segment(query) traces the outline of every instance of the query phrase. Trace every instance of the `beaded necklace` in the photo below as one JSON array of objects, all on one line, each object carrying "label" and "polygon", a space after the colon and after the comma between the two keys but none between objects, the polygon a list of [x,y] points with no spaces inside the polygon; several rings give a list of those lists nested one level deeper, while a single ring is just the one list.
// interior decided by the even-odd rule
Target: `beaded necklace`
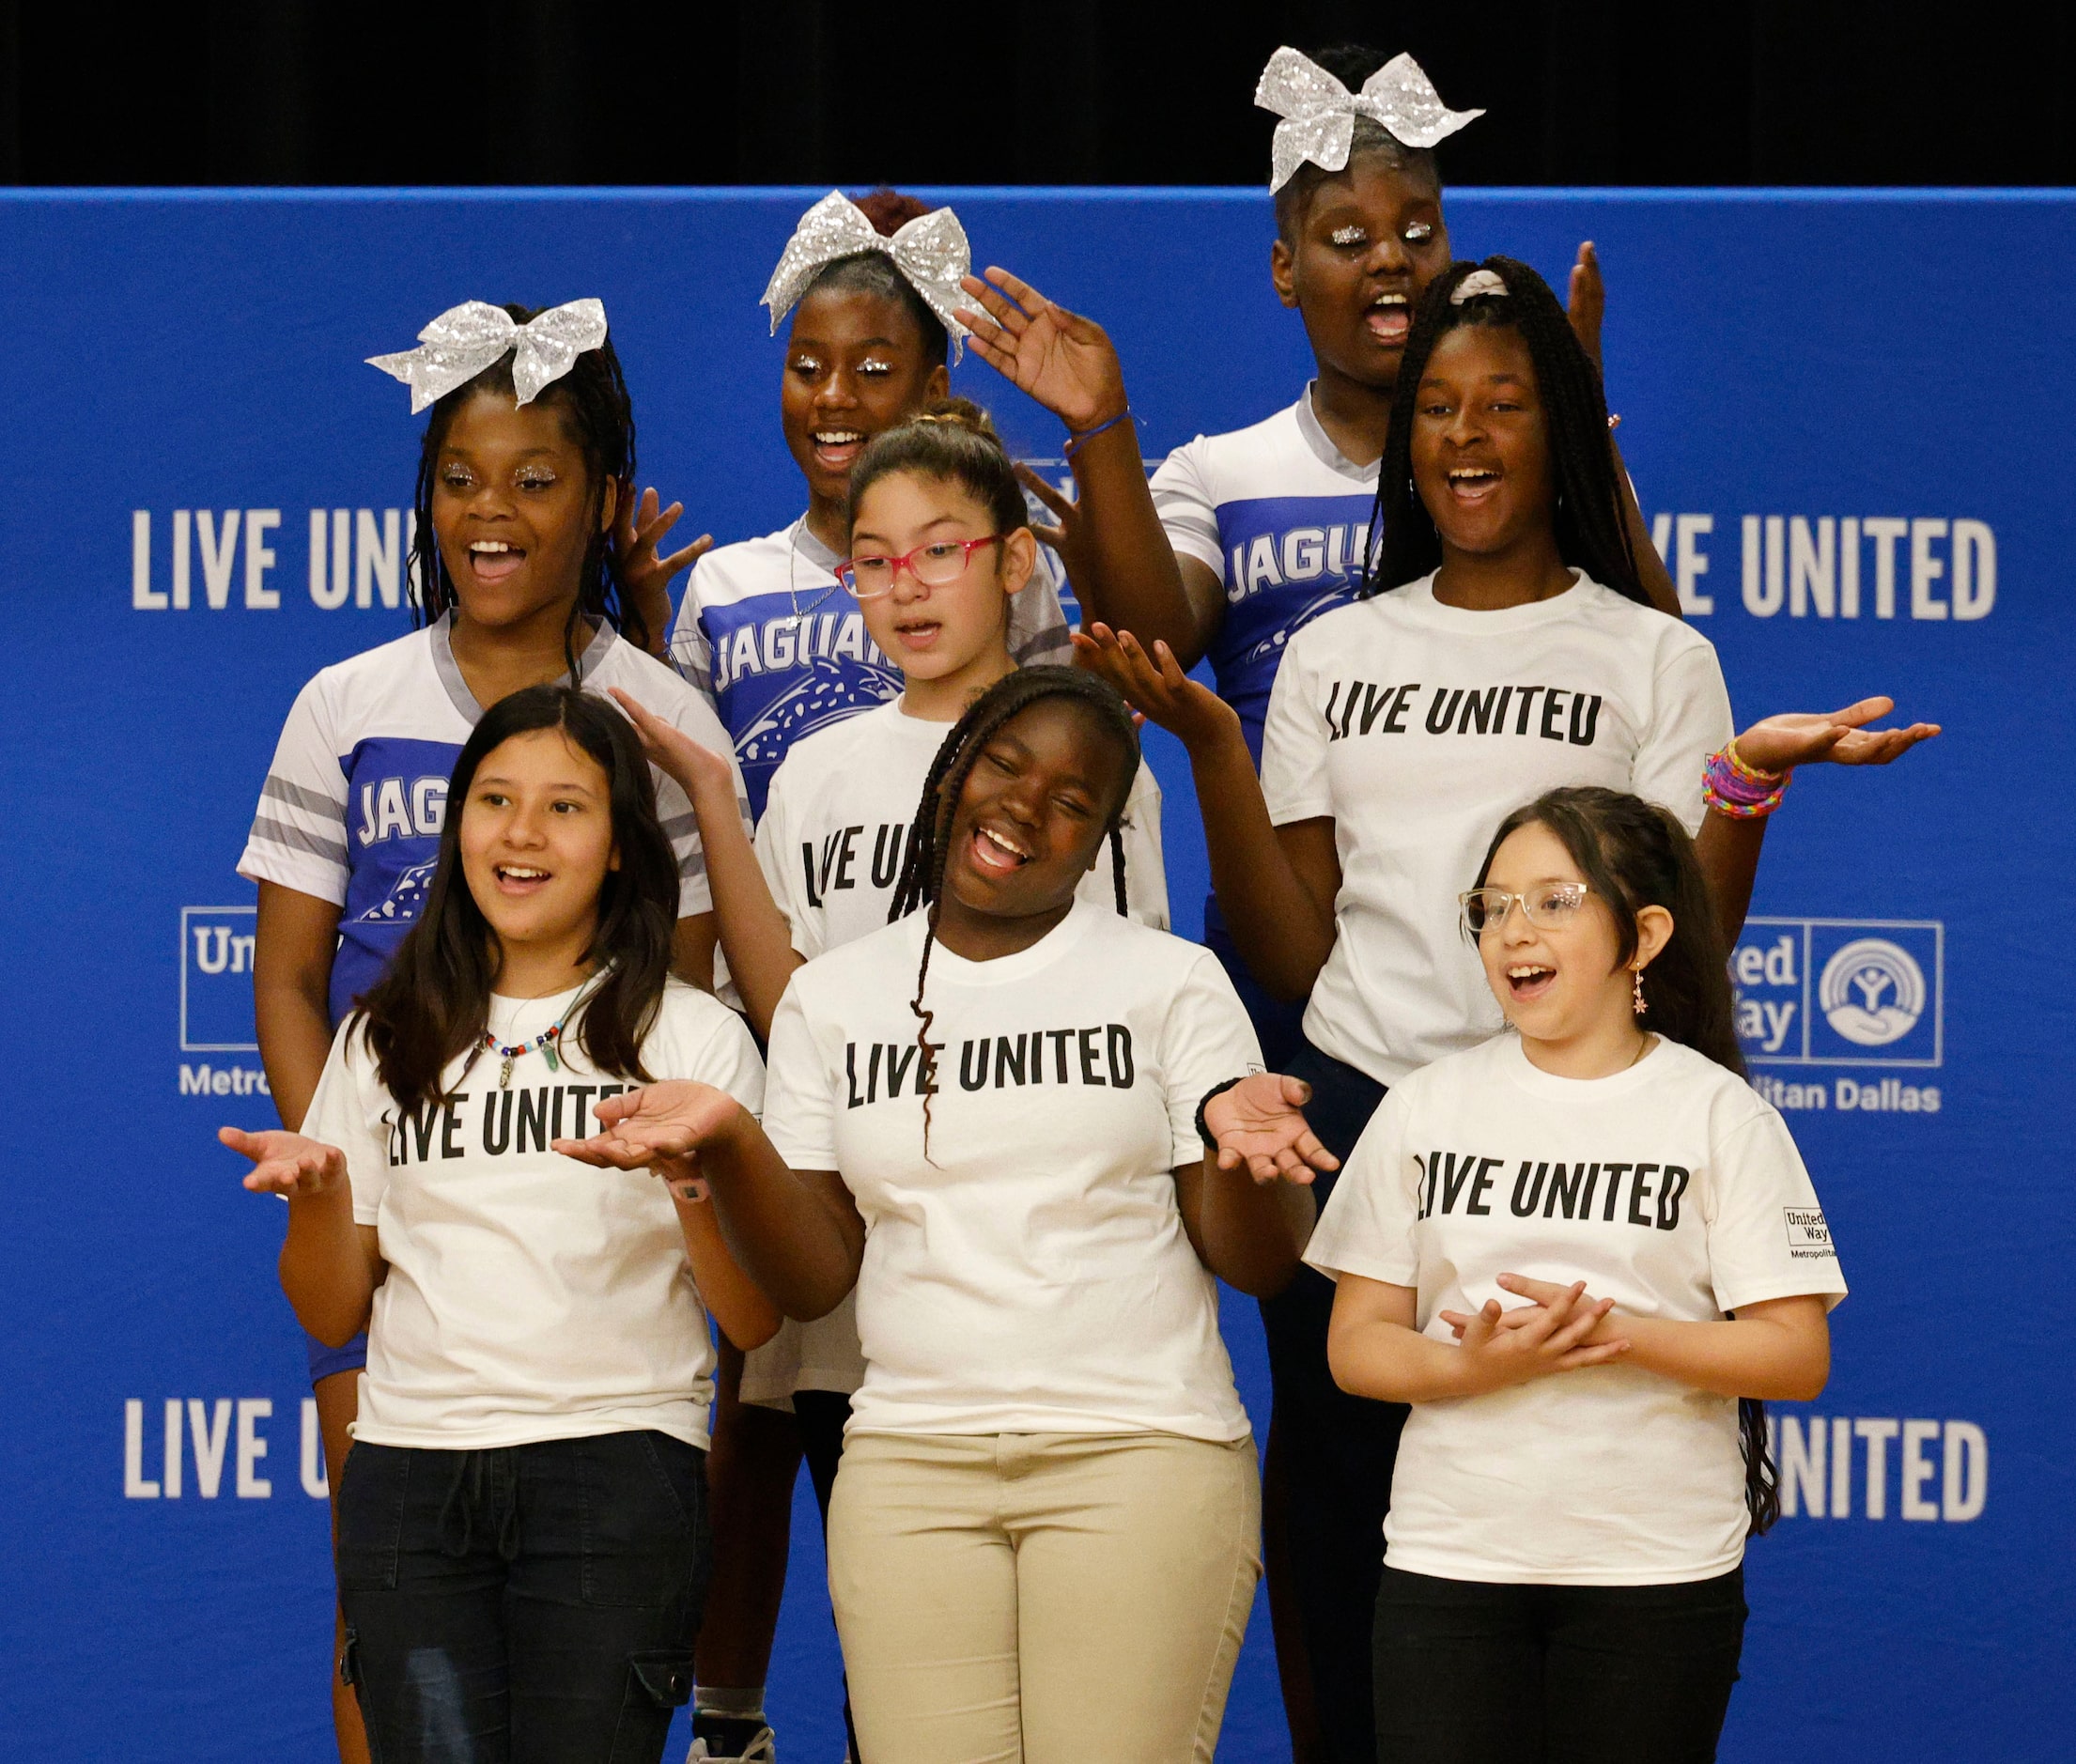
[{"label": "beaded necklace", "polygon": [[557,1021],[531,1039],[509,1046],[500,1044],[493,1033],[486,1030],[479,1051],[492,1051],[503,1059],[498,1082],[499,1090],[508,1089],[515,1060],[532,1051],[538,1050],[543,1056],[550,1073],[558,1073],[561,1068],[558,1047],[565,1024],[581,1003],[584,1003],[596,988],[593,986],[581,989]]}]

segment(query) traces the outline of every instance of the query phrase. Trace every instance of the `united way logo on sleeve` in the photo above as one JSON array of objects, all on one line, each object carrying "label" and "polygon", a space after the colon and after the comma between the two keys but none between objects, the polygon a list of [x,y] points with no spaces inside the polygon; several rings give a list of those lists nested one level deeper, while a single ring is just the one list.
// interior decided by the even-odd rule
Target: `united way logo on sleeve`
[{"label": "united way logo on sleeve", "polygon": [[1944,925],[1937,921],[1756,918],[1748,919],[1730,960],[1738,1031],[1747,1060],[1754,1064],[1904,1067],[1936,1067],[1943,1064]]},{"label": "united way logo on sleeve", "polygon": [[253,988],[253,968],[257,908],[251,905],[227,906],[184,906],[180,908],[180,945],[179,1047],[182,1052],[256,1052],[257,1047]]}]

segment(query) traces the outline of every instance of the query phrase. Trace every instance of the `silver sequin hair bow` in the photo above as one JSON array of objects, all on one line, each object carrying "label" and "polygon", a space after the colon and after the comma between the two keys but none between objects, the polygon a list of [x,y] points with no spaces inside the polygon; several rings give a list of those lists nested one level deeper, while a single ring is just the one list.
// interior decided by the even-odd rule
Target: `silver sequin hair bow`
[{"label": "silver sequin hair bow", "polygon": [[840,192],[832,191],[803,214],[775,270],[761,302],[770,309],[772,333],[823,268],[842,258],[871,252],[885,254],[945,328],[952,341],[953,362],[959,360],[968,329],[953,317],[957,308],[969,302],[959,282],[970,270],[970,246],[962,225],[951,208],[941,208],[906,222],[891,238],[880,234],[861,209]]},{"label": "silver sequin hair bow", "polygon": [[609,332],[602,301],[586,297],[543,311],[522,325],[499,306],[478,301],[466,302],[439,315],[419,333],[419,348],[367,359],[369,364],[411,386],[412,415],[477,376],[509,351],[514,353],[513,377],[517,405],[527,405],[550,384],[570,372],[579,354],[601,347]]},{"label": "silver sequin hair bow", "polygon": [[1366,79],[1359,93],[1352,93],[1340,81],[1297,50],[1281,46],[1270,59],[1258,83],[1254,103],[1281,116],[1273,136],[1270,189],[1273,194],[1307,160],[1327,172],[1340,172],[1348,164],[1356,117],[1367,116],[1408,147],[1430,148],[1484,113],[1481,109],[1456,113],[1446,108],[1425,73],[1409,54],[1399,54]]}]

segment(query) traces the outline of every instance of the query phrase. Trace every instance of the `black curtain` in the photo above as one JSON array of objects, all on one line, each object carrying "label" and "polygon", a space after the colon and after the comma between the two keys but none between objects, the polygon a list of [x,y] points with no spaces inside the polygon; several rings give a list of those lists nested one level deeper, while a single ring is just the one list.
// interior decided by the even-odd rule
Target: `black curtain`
[{"label": "black curtain", "polygon": [[1449,103],[1490,113],[1442,150],[1451,182],[1494,184],[2056,184],[2076,182],[2075,5],[1989,0],[1954,11],[1828,0],[1491,0],[1474,6],[1315,4],[1244,7],[1060,0],[998,8],[785,0],[631,9],[562,0],[400,7],[287,0],[213,0],[183,7],[31,6],[0,2],[0,182],[45,185],[922,183],[1247,184],[1264,178],[1271,118],[1250,108],[1252,83],[1271,49],[1354,39],[1417,54]]}]

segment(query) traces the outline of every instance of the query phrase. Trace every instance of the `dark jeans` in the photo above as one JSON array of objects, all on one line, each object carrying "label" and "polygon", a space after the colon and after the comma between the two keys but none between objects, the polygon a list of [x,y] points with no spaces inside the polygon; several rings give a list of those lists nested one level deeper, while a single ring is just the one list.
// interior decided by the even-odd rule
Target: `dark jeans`
[{"label": "dark jeans", "polygon": [[[1335,1385],[1327,1362],[1326,1341],[1335,1287],[1326,1277],[1305,1266],[1282,1293],[1262,1305],[1273,1386],[1274,1418],[1286,1482],[1290,1577],[1305,1636],[1322,1739],[1334,1764],[1372,1764],[1376,1756],[1370,1638],[1384,1549],[1382,1532],[1405,1407],[1352,1397]],[[1282,1069],[1314,1087],[1306,1118],[1323,1142],[1344,1162],[1385,1093],[1385,1086],[1303,1042]],[[1332,1191],[1334,1177],[1322,1173],[1313,1187],[1322,1207]]]},{"label": "dark jeans", "polygon": [[657,1764],[674,1710],[691,1694],[693,1645],[710,1562],[704,1451],[658,1431],[633,1431],[485,1450],[451,1451],[357,1444],[348,1457],[337,1498],[337,1571],[348,1632],[345,1671],[355,1686],[377,1764]]},{"label": "dark jeans", "polygon": [[1746,1608],[1741,1569],[1711,1580],[1671,1586],[1598,1586],[1506,1585],[1449,1581],[1384,1568],[1373,1626],[1379,1764],[1693,1764],[1712,1761],[1738,1667]]}]

